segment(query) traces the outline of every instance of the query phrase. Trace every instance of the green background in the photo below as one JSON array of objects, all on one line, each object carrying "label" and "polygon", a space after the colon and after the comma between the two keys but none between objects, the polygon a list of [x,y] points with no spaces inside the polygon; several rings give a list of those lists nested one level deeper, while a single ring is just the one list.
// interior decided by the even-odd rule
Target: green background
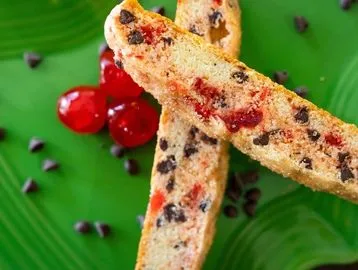
[{"label": "green background", "polygon": [[[140,232],[135,216],[145,213],[148,197],[150,173],[155,142],[129,152],[128,156],[140,160],[141,174],[132,178],[124,172],[123,161],[113,158],[108,151],[111,142],[106,131],[94,136],[81,136],[71,133],[58,122],[55,109],[57,97],[70,87],[86,84],[96,85],[98,80],[98,46],[103,40],[103,24],[105,16],[117,1],[79,0],[45,0],[31,1],[20,0],[0,2],[0,125],[8,129],[7,140],[0,143],[0,269],[133,269]],[[259,167],[261,178],[259,185],[263,192],[256,218],[249,220],[241,211],[238,219],[229,219],[221,215],[218,224],[218,230],[213,247],[208,257],[205,269],[309,269],[318,264],[336,262],[350,262],[358,259],[358,206],[329,195],[313,192],[258,166],[236,150],[232,150],[231,171],[246,171],[251,168]],[[341,11],[337,0],[304,0],[298,1],[276,0],[242,0],[243,24],[243,39],[241,59],[250,66],[270,76],[276,70],[288,70],[290,77],[286,85],[290,89],[305,84],[310,90],[308,98],[346,121],[357,124],[358,82],[358,4],[347,12]],[[100,220],[113,225],[113,235],[102,240],[94,233],[84,237],[73,231],[72,226],[77,219]],[[21,59],[24,50],[35,50],[45,55],[44,62],[35,70],[30,70]],[[47,142],[45,149],[38,154],[30,154],[26,147],[31,136],[38,136]],[[40,192],[24,196],[20,191],[25,178],[34,177],[40,185]],[[294,15],[304,15],[310,23],[308,32],[299,35],[294,29],[293,20]],[[174,17],[176,1],[141,1],[146,8],[163,4],[169,17]],[[56,159],[62,164],[59,171],[45,173],[41,171],[41,161],[47,157]]]}]

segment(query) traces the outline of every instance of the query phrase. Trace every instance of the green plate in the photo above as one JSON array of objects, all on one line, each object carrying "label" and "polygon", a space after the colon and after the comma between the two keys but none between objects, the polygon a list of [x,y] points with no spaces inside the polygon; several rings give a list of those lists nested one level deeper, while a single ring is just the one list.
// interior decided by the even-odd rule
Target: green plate
[{"label": "green plate", "polygon": [[[150,173],[153,156],[154,142],[128,153],[128,157],[134,157],[140,161],[141,171],[139,176],[129,177],[123,167],[123,160],[113,159],[108,150],[111,140],[106,132],[93,136],[81,136],[71,133],[58,122],[55,109],[57,97],[69,87],[85,84],[96,84],[98,80],[98,46],[103,40],[103,23],[106,15],[117,1],[77,0],[43,0],[31,1],[20,0],[16,1],[0,1],[0,125],[8,129],[7,140],[0,143],[0,269],[133,269],[140,232],[135,216],[145,213],[148,197]],[[313,192],[260,167],[236,150],[232,150],[231,171],[243,171],[259,167],[261,178],[259,185],[263,192],[256,218],[249,220],[241,211],[242,201],[238,204],[241,212],[236,220],[220,216],[216,238],[204,269],[309,269],[321,263],[343,263],[358,260],[358,206],[329,195]],[[346,121],[358,124],[357,112],[358,92],[358,3],[348,12],[341,11],[337,0],[304,0],[298,1],[276,0],[242,0],[243,22],[242,61],[270,76],[276,70],[286,70],[291,74],[286,87],[307,86],[310,90],[308,98]],[[73,223],[79,219],[106,221],[113,226],[113,235],[102,240],[94,233],[83,237],[72,230]],[[22,52],[26,50],[34,50],[45,54],[44,62],[35,70],[31,70],[23,63]],[[38,136],[47,141],[46,149],[36,154],[30,154],[26,148],[31,136]],[[41,188],[37,194],[23,195],[20,188],[28,176],[36,178]],[[61,162],[60,171],[45,173],[41,172],[41,161],[48,156]],[[296,14],[305,16],[310,23],[308,32],[299,35],[294,29],[293,18]],[[141,1],[147,7],[163,4],[169,17],[173,18],[176,4],[174,0]]]}]

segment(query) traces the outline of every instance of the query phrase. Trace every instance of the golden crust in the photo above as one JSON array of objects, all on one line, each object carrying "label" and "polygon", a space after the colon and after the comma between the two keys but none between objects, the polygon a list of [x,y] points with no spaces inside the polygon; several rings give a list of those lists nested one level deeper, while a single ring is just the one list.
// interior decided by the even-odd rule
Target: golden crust
[{"label": "golden crust", "polygon": [[[308,101],[303,99],[231,57],[216,47],[206,44],[197,37],[178,27],[169,20],[145,11],[133,0],[127,0],[119,7],[115,8],[107,19],[106,36],[109,44],[123,61],[126,69],[138,83],[148,90],[163,104],[169,106],[184,118],[211,136],[231,141],[234,146],[269,168],[316,190],[332,193],[358,203],[358,130],[356,126],[345,123]],[[229,112],[227,108],[219,109],[212,107],[216,115],[203,119],[189,101],[197,101],[200,106],[206,106],[202,95],[197,93],[192,87],[198,77],[208,85],[215,88],[219,94],[227,97],[228,109],[237,111],[248,107],[251,113],[253,108],[262,111],[262,121],[249,128],[242,128],[231,133],[227,127],[228,121],[223,121]],[[128,45],[127,37],[128,31],[146,23],[156,25],[161,24],[165,25],[165,33],[174,39],[174,45],[164,50],[159,50],[161,45],[151,46],[145,43],[137,46]],[[138,18],[138,22],[129,26],[123,26],[112,19],[118,16],[118,11],[124,7],[131,10]],[[269,144],[259,145],[253,141],[266,132],[270,132]],[[246,77],[244,82],[237,82],[230,77],[236,71],[241,71]],[[296,114],[300,108],[305,110],[307,121],[301,122],[296,120]],[[315,129],[321,136],[313,141],[307,134],[310,129]],[[157,66],[155,72],[148,74],[141,71],[150,66]],[[129,53],[138,53],[144,58],[137,62]],[[167,74],[158,68],[162,63],[166,63]],[[347,158],[339,158],[348,152]],[[312,161],[311,169],[307,161]]]},{"label": "golden crust", "polygon": [[[210,209],[204,215],[197,206],[196,211],[186,210],[188,220],[186,224],[170,225],[172,232],[167,236],[165,229],[155,227],[156,220],[162,215],[161,211],[153,213],[149,203],[139,246],[136,269],[179,269],[183,267],[187,269],[200,269],[211,246],[215,232],[216,221],[225,190],[226,179],[228,170],[228,142],[219,141],[214,145],[207,144],[200,142],[195,142],[198,151],[189,159],[181,155],[186,145],[193,142],[191,131],[192,125],[183,120],[169,109],[164,106],[161,115],[158,136],[151,181],[151,198],[157,190],[162,190],[166,194],[166,198],[172,202],[178,202],[191,190],[193,185],[201,185],[206,192],[205,199],[211,201]],[[234,56],[238,53],[241,35],[240,26],[240,13],[237,1],[224,0],[221,6],[213,6],[213,1],[203,0],[183,0],[178,3],[176,18],[176,22],[184,28],[198,31],[205,40],[224,48]],[[178,184],[168,195],[163,186],[168,182],[163,182],[163,176],[156,170],[156,165],[169,154],[175,156],[178,169],[171,176]],[[221,14],[225,29],[218,29],[213,33],[217,35],[213,38],[212,26],[208,18],[215,11]],[[173,252],[173,243],[184,239],[185,235],[189,232],[188,228],[195,227],[197,231],[195,236],[185,240],[186,246]],[[167,147],[164,152],[161,148],[163,141]],[[205,177],[196,179],[198,175],[205,175]],[[210,157],[210,166],[206,164]],[[196,135],[197,139],[201,136]]]}]

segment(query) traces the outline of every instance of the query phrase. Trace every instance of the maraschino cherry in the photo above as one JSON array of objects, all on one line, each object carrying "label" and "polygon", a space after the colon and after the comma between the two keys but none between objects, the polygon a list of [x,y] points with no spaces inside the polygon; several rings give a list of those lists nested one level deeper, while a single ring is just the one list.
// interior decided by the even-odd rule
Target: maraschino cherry
[{"label": "maraschino cherry", "polygon": [[110,104],[108,112],[109,124],[109,130],[112,137],[116,143],[126,147],[136,147],[144,144],[151,140],[156,133],[158,127],[159,119],[157,111],[143,99],[135,98],[124,98],[126,99],[117,100],[111,104]]},{"label": "maraschino cherry", "polygon": [[123,68],[117,66],[113,60],[114,54],[112,50],[105,50],[100,57],[100,87],[107,95],[115,98],[132,97],[139,97],[143,90],[139,85],[135,83],[131,77],[125,72]]},{"label": "maraschino cherry", "polygon": [[85,133],[90,134],[98,132],[105,124],[107,117],[107,112],[106,97],[104,93],[96,87],[88,86],[79,86],[74,88],[73,88],[61,95],[58,101],[57,112],[58,116],[62,123],[70,129],[78,133]]}]

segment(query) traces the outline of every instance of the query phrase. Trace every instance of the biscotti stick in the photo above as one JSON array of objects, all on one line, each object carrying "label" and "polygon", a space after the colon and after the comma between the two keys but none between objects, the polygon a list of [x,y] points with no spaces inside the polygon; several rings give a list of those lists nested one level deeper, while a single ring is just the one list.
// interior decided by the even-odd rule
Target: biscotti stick
[{"label": "biscotti stick", "polygon": [[[200,269],[214,237],[216,220],[225,189],[225,185],[228,168],[228,160],[227,143],[208,136],[195,127],[183,120],[164,105],[159,125],[158,138],[151,181],[151,192],[150,201],[145,218],[138,254],[136,270],[147,269]],[[232,55],[236,57],[241,36],[240,26],[240,13],[237,1],[224,0],[219,4],[211,0],[182,0],[178,2],[176,17],[176,23],[200,36],[205,40],[223,48]]]},{"label": "biscotti stick", "polygon": [[[163,104],[167,106],[210,136],[230,141],[234,146],[272,170],[297,181],[316,190],[329,192],[358,203],[358,130],[356,126],[345,123],[300,97],[224,53],[219,49],[203,41],[195,35],[177,26],[170,20],[143,10],[136,0],[127,0],[121,5],[114,8],[106,21],[105,32],[109,45],[123,62],[125,68],[133,78]],[[119,19],[122,10],[130,11],[136,20],[128,24],[122,24]],[[151,40],[143,31],[143,26],[151,29]],[[172,40],[170,47],[164,42],[163,38]]]}]

